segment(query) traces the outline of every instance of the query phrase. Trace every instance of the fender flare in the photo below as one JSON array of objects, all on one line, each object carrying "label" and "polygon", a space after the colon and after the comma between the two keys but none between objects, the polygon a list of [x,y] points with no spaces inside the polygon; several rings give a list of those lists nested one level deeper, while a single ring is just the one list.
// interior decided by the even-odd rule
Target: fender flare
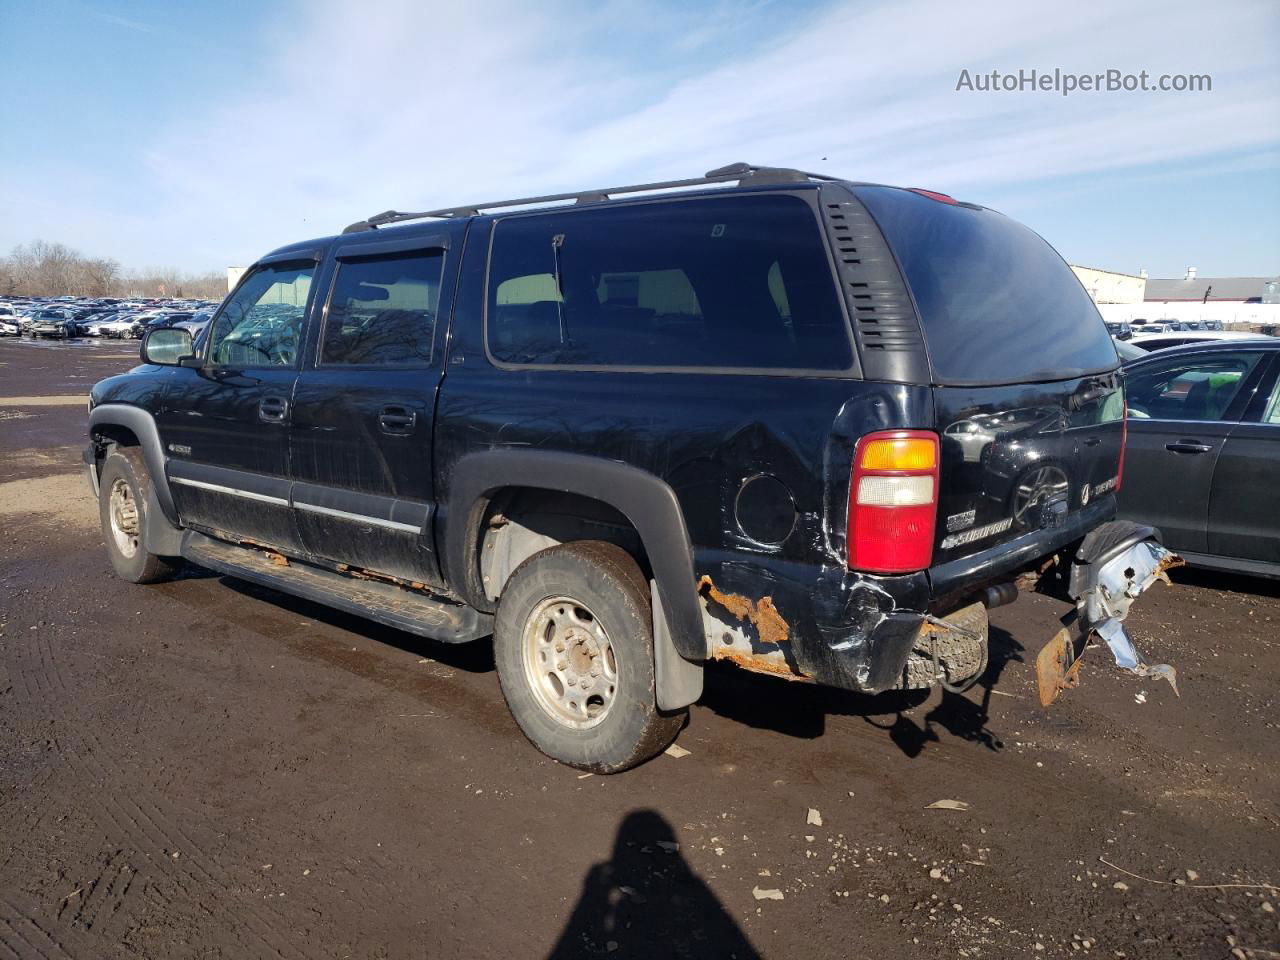
[{"label": "fender flare", "polygon": [[164,516],[174,528],[180,526],[178,514],[170,491],[166,468],[167,459],[153,415],[144,409],[126,404],[114,403],[105,403],[94,407],[89,416],[89,433],[92,438],[96,427],[103,425],[116,425],[126,427],[137,437],[144,460],[151,478],[151,485]]},{"label": "fender flare", "polygon": [[452,468],[442,518],[442,565],[448,584],[470,604],[483,608],[489,606],[475,563],[481,519],[493,493],[506,487],[531,487],[581,495],[606,503],[625,515],[639,535],[651,565],[660,603],[654,606],[665,614],[667,631],[677,652],[685,659],[701,662],[707,657],[702,611],[697,595],[691,544],[680,504],[669,484],[654,474],[620,462],[578,454],[520,448],[504,448],[463,455]]}]

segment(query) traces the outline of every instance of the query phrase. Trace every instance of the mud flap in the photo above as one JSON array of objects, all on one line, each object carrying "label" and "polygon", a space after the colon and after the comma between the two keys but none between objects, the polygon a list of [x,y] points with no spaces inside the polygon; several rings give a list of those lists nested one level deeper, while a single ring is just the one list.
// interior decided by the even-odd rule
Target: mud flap
[{"label": "mud flap", "polygon": [[1185,562],[1160,544],[1154,529],[1120,521],[1107,524],[1091,533],[1080,546],[1071,575],[1070,593],[1077,607],[1064,621],[1066,625],[1037,655],[1036,669],[1041,705],[1050,706],[1064,691],[1079,684],[1081,658],[1090,638],[1096,634],[1108,645],[1118,666],[1139,676],[1167,678],[1177,695],[1177,671],[1169,664],[1147,664],[1122,624],[1134,600],[1157,581],[1170,582],[1166,571]]}]

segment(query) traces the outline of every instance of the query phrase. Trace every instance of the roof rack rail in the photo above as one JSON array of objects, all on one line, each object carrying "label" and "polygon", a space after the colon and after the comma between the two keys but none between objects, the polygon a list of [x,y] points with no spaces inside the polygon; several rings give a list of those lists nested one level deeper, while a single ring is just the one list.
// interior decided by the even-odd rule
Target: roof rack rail
[{"label": "roof rack rail", "polygon": [[378,227],[410,220],[474,216],[486,210],[564,201],[574,201],[581,204],[607,201],[614,195],[671,189],[736,181],[739,186],[804,182],[811,180],[836,180],[841,178],[787,168],[760,166],[739,162],[712,170],[701,177],[572,192],[457,206],[422,212],[404,212],[388,210],[352,224],[343,230],[344,234],[367,231]]}]

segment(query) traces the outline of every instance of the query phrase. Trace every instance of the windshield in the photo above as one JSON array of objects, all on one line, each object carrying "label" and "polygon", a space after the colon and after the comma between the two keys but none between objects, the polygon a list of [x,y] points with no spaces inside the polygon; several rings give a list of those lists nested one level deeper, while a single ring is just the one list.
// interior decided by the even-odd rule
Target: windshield
[{"label": "windshield", "polygon": [[907,190],[887,187],[860,187],[855,192],[879,225],[900,265],[918,307],[935,380],[943,384],[964,385],[1030,382],[1066,379],[1115,369],[1118,360],[1107,329],[1089,296],[1060,255],[1033,231],[994,211],[935,200]]}]

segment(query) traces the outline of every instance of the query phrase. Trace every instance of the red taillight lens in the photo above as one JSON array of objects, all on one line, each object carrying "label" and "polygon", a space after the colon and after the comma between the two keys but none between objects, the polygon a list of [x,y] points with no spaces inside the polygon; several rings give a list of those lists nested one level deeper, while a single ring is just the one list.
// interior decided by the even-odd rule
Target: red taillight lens
[{"label": "red taillight lens", "polygon": [[932,558],[938,491],[938,435],[925,431],[898,430],[870,433],[859,441],[852,470],[848,514],[848,565],[851,569],[877,573],[903,573],[926,569]]}]

